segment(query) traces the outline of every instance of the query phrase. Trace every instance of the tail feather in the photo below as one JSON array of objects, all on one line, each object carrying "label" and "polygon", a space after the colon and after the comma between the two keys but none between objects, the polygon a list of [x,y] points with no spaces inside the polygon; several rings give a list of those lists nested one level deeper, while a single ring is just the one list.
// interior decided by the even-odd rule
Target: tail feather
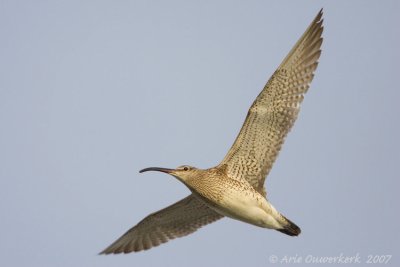
[{"label": "tail feather", "polygon": [[290,236],[297,236],[301,233],[301,229],[294,223],[282,215],[282,216],[285,220],[286,223],[284,225],[282,229],[275,229],[280,232],[281,232]]}]

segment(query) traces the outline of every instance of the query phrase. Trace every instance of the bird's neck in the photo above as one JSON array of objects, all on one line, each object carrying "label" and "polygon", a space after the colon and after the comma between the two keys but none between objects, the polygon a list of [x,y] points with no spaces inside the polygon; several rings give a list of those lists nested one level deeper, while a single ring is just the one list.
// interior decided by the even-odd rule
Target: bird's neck
[{"label": "bird's neck", "polygon": [[222,197],[223,189],[222,184],[223,186],[223,180],[227,177],[224,177],[224,173],[217,169],[213,168],[214,169],[209,169],[200,171],[197,175],[192,177],[186,181],[186,184],[193,193],[201,197],[214,201],[218,201]]}]

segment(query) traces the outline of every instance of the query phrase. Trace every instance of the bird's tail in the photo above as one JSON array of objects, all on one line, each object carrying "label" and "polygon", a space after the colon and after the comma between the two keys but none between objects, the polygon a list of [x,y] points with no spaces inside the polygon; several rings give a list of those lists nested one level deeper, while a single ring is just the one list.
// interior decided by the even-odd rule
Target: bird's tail
[{"label": "bird's tail", "polygon": [[283,228],[281,229],[276,229],[276,230],[281,232],[290,236],[297,236],[301,233],[301,229],[294,223],[285,217],[286,216],[281,215],[283,219],[283,224],[282,222]]}]

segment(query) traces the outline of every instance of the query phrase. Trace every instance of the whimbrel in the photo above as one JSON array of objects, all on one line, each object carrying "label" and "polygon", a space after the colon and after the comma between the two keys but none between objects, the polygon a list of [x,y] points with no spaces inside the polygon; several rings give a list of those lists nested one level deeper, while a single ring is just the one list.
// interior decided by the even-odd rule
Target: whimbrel
[{"label": "whimbrel", "polygon": [[145,250],[152,248],[175,238],[185,236],[208,224],[213,222],[225,216],[264,228],[274,229],[291,236],[296,236],[300,234],[300,228],[280,213],[267,201],[264,186],[264,181],[277,157],[286,136],[295,122],[303,98],[313,78],[321,52],[320,48],[322,43],[323,22],[321,10],[269,80],[250,108],[244,123],[233,145],[221,163],[215,167],[207,169],[199,169],[186,165],[173,169],[153,167],[141,170],[140,173],[148,171],[158,171],[172,175],[189,188],[192,193],[185,198],[170,206],[149,215],[128,231],[100,254],[123,253]]}]

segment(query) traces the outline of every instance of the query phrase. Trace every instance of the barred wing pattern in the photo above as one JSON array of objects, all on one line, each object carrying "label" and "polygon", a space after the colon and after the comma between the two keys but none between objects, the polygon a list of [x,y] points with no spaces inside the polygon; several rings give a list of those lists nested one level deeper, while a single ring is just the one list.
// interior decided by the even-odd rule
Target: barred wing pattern
[{"label": "barred wing pattern", "polygon": [[259,192],[265,195],[264,182],[280,150],[286,136],[296,120],[302,100],[314,76],[314,71],[316,70],[321,52],[320,48],[322,43],[323,22],[321,10],[307,29],[272,76],[262,91],[251,106],[240,132],[231,149],[220,164],[220,166],[225,165],[229,176],[233,178],[246,180]]},{"label": "barred wing pattern", "polygon": [[135,252],[152,248],[173,239],[191,234],[203,226],[211,223],[223,217],[208,207],[200,200],[192,194],[187,197],[164,209],[149,215],[128,231],[102,252],[99,254],[112,254]]}]

